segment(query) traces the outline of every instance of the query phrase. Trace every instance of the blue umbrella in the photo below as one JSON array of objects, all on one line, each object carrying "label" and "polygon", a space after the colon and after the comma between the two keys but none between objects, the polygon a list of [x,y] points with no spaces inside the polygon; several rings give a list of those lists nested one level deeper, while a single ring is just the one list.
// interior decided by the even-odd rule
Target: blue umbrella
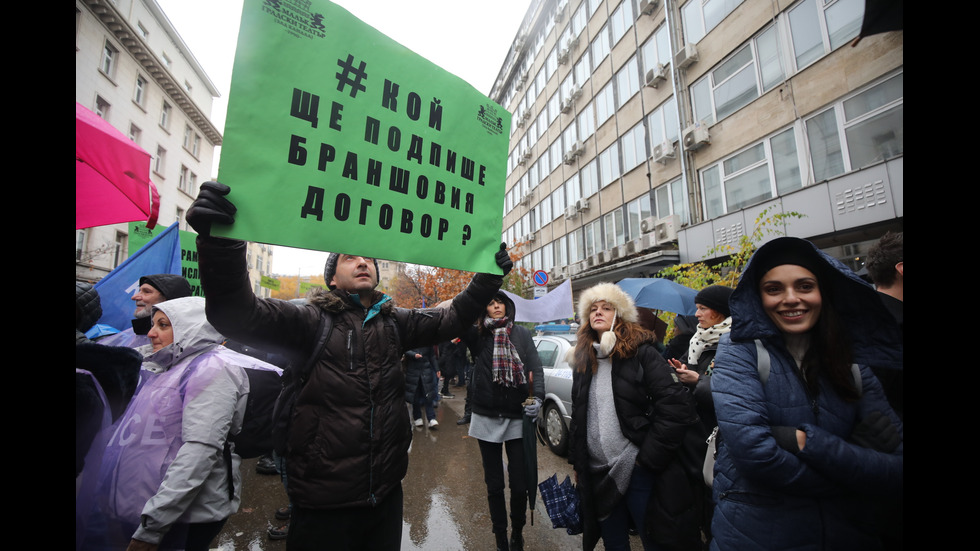
[{"label": "blue umbrella", "polygon": [[619,286],[632,297],[637,306],[681,314],[692,314],[696,313],[695,298],[697,291],[668,279],[656,278],[627,278],[618,282]]}]

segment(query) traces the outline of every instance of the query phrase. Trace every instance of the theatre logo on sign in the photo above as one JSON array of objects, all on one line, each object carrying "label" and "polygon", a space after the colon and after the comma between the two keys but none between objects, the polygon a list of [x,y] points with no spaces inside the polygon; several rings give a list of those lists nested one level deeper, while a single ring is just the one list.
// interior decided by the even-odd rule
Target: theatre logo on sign
[{"label": "theatre logo on sign", "polygon": [[274,17],[277,23],[282,26],[291,34],[300,38],[325,38],[324,14],[314,13],[310,11],[311,4],[310,0],[264,0],[262,11]]},{"label": "theatre logo on sign", "polygon": [[497,112],[498,106],[491,104],[480,105],[477,117],[480,122],[489,134],[494,135],[500,135],[503,131],[503,124],[502,119]]}]

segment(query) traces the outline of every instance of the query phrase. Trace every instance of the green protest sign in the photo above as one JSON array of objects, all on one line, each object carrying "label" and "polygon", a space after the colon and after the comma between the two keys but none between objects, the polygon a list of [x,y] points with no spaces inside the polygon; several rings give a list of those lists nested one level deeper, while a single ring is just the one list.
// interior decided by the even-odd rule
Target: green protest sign
[{"label": "green protest sign", "polygon": [[267,276],[261,276],[260,282],[260,286],[266,288],[273,290],[280,290],[280,280],[278,279]]},{"label": "green protest sign", "polygon": [[218,179],[233,189],[229,197],[238,209],[234,225],[212,230],[218,235],[273,244],[367,256],[472,271],[500,273],[492,258],[500,240],[510,121],[510,113],[463,81],[385,36],[335,4],[322,0],[297,2],[246,0],[243,8]]}]

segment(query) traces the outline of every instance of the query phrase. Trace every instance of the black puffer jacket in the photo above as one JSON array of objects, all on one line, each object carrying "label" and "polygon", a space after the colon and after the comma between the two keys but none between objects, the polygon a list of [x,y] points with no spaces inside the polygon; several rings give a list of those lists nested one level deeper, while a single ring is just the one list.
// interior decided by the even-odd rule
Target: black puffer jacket
[{"label": "black puffer jacket", "polygon": [[374,505],[400,484],[407,471],[411,427],[405,401],[405,381],[400,358],[405,350],[454,338],[480,314],[500,285],[502,277],[477,273],[466,290],[455,298],[450,308],[419,310],[397,309],[385,294],[374,292],[374,308],[369,312],[342,290],[315,292],[308,296],[309,304],[299,305],[280,300],[255,298],[247,276],[244,243],[239,241],[197,237],[202,286],[207,297],[207,319],[225,336],[261,349],[289,353],[300,366],[315,344],[321,311],[333,316],[333,327],[327,343],[295,405],[286,454],[291,503],[299,507],[326,509]]},{"label": "black puffer jacket", "polygon": [[[650,530],[660,530],[670,524],[672,532],[682,516],[688,524],[693,518],[693,497],[678,454],[678,449],[690,428],[699,424],[693,399],[651,340],[639,345],[633,358],[612,358],[612,385],[616,409],[623,435],[639,448],[636,462],[657,473],[657,484],[653,493],[654,502],[648,506],[645,527]],[[591,370],[573,372],[572,401],[573,407],[570,431],[570,460],[578,476],[581,495],[584,527],[583,544],[586,550],[593,549],[599,540],[599,531],[594,512],[595,507],[590,476],[587,435],[589,395],[593,377]]]},{"label": "black puffer jacket", "polygon": [[[472,326],[465,334],[464,339],[473,359],[474,365],[468,397],[473,413],[489,417],[521,418],[523,414],[523,402],[528,399],[529,391],[527,384],[512,388],[493,383],[492,367],[493,347],[493,332],[482,325],[487,312],[484,307],[477,326]],[[544,378],[542,366],[530,331],[524,327],[514,324],[510,337],[524,365],[525,374],[533,383],[533,395],[544,403]],[[515,313],[515,304],[501,292],[497,298],[502,298],[506,305],[507,318],[513,321]]]}]

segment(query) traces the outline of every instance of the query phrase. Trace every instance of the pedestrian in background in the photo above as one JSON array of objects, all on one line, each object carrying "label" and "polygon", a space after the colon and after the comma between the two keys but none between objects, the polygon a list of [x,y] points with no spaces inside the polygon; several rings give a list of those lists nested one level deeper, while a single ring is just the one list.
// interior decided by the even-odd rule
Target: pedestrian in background
[{"label": "pedestrian in background", "polygon": [[435,359],[435,354],[432,345],[408,350],[405,355],[406,402],[411,405],[414,425],[421,428],[424,424],[422,414],[424,410],[428,427],[433,429],[438,426],[433,403],[437,388],[432,384],[434,374],[438,373],[438,365]]}]

